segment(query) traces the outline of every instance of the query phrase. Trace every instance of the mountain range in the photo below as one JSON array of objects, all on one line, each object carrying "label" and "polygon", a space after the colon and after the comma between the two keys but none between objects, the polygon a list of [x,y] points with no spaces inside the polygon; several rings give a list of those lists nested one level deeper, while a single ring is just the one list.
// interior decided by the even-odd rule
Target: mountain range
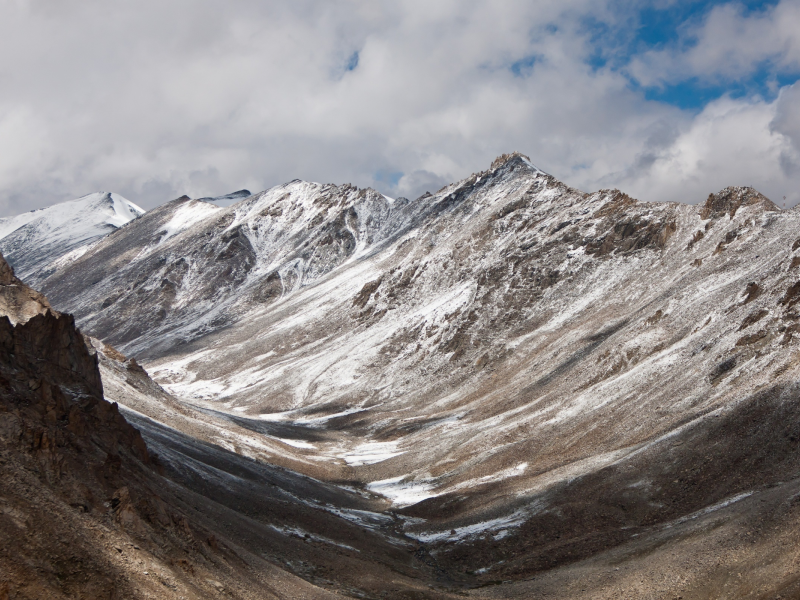
[{"label": "mountain range", "polygon": [[[216,199],[179,198],[146,212],[115,194],[100,194],[0,221],[0,249],[20,276],[40,290],[6,301],[4,312],[18,328],[36,312],[72,314],[95,358],[104,396],[141,435],[148,458],[134,456],[139,494],[146,499],[164,485],[172,494],[160,500],[246,562],[236,575],[210,563],[205,582],[161,597],[296,597],[437,598],[796,597],[800,590],[794,551],[800,534],[800,411],[797,380],[800,369],[800,212],[783,211],[751,187],[728,187],[695,204],[640,202],[615,189],[586,193],[569,187],[516,153],[499,157],[488,169],[415,200],[389,198],[373,190],[295,181],[252,195],[245,191]],[[295,587],[270,591],[250,570],[268,563],[273,577]]]}]

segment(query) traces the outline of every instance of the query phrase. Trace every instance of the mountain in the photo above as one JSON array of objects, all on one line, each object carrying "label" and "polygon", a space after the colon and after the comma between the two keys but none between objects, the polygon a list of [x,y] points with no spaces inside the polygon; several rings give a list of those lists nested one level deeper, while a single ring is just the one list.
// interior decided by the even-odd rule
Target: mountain
[{"label": "mountain", "polygon": [[13,216],[0,219],[0,250],[21,277],[35,286],[61,266],[81,255],[95,242],[143,214],[145,211],[116,193],[96,192],[71,201]]},{"label": "mountain", "polygon": [[[323,571],[324,552],[285,567],[312,582],[323,573],[349,595],[401,597],[417,583],[419,597],[467,593],[477,597],[770,597],[793,597],[800,589],[786,548],[800,539],[796,496],[800,491],[798,356],[800,212],[782,211],[753,188],[727,187],[698,205],[640,202],[615,189],[584,194],[538,169],[523,155],[500,156],[489,169],[415,200],[388,198],[373,190],[295,181],[245,198],[227,208],[184,197],[157,208],[102,239],[40,284],[54,306],[72,312],[85,331],[138,361],[162,389],[143,398],[123,387],[126,370],[107,365],[103,381],[114,381],[123,410],[162,458],[168,479],[268,523],[270,503],[249,510],[240,504],[237,456],[316,482],[331,495],[313,506],[361,526],[377,548],[362,569],[392,568],[406,577],[395,591],[347,574]],[[291,517],[304,532],[358,549],[360,541],[343,541],[305,515]],[[390,547],[412,553],[415,563],[402,563]]]}]

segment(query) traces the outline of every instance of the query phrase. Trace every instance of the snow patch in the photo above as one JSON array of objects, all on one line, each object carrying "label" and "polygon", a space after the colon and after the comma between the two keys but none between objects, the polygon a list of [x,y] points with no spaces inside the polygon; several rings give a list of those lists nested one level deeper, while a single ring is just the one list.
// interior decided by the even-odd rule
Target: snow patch
[{"label": "snow patch", "polygon": [[399,455],[404,454],[404,451],[397,451],[398,441],[386,442],[375,442],[371,441],[361,444],[347,453],[340,455],[350,466],[361,466],[379,463]]},{"label": "snow patch", "polygon": [[159,241],[160,245],[172,237],[188,229],[194,225],[219,212],[222,208],[206,202],[192,200],[187,202],[177,209],[170,220],[163,227],[165,234]]},{"label": "snow patch", "polygon": [[308,442],[301,440],[290,439],[282,438],[275,438],[288,445],[296,448],[307,449],[317,449],[314,445]]},{"label": "snow patch", "polygon": [[392,502],[392,506],[400,507],[409,506],[438,495],[431,492],[432,487],[430,484],[422,482],[403,482],[404,476],[399,476],[369,483],[366,487],[371,491],[387,498]]},{"label": "snow patch", "polygon": [[497,531],[501,538],[508,535],[508,529],[522,525],[529,517],[531,513],[530,510],[519,510],[507,516],[480,522],[456,528],[446,532],[418,533],[408,533],[408,535],[419,541],[427,543],[432,542],[449,542],[460,541],[477,535],[481,535],[485,532],[490,531]]},{"label": "snow patch", "polygon": [[448,489],[447,491],[454,491],[467,488],[471,488],[485,484],[500,481],[508,478],[520,476],[524,473],[528,466],[526,461],[515,466],[498,472],[494,474],[477,478],[462,482]]}]

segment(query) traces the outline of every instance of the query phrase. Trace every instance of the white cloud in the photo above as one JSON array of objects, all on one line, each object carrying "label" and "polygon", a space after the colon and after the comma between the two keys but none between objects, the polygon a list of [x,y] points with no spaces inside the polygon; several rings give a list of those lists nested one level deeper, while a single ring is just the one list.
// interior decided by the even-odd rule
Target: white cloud
[{"label": "white cloud", "polygon": [[646,171],[621,174],[618,181],[619,185],[641,199],[695,202],[701,200],[711,192],[730,185],[746,185],[755,187],[779,204],[783,202],[782,197],[787,195],[787,203],[794,204],[800,200],[796,174],[788,173],[782,165],[786,158],[795,156],[790,138],[775,129],[774,122],[779,102],[750,101],[723,98],[711,103],[684,128],[671,144],[661,149]]},{"label": "white cloud", "polygon": [[773,130],[784,135],[790,140],[797,151],[800,151],[800,84],[795,84],[791,86],[787,86],[782,89],[775,106],[775,117],[771,125]]},{"label": "white cloud", "polygon": [[0,107],[0,139],[8,150],[0,164],[0,178],[23,186],[29,178],[37,176],[37,165],[53,159],[49,152],[50,146],[47,134],[47,125],[37,115],[33,110],[21,104],[14,106]]},{"label": "white cloud", "polygon": [[[176,0],[169,2],[110,3],[98,0],[0,3],[0,213],[11,214],[100,189],[119,192],[147,208],[185,193],[196,197],[220,194],[245,187],[255,191],[295,178],[375,187],[386,194],[413,196],[486,167],[500,153],[518,149],[559,178],[585,189],[616,184],[646,199],[701,201],[709,192],[747,177],[754,183],[794,182],[792,138],[798,141],[787,90],[773,103],[750,99],[719,101],[698,115],[644,99],[622,72],[586,65],[594,48],[584,22],[590,16],[620,30],[629,24],[628,7],[585,0],[392,2],[299,0],[291,3],[256,0]],[[797,37],[790,23],[795,7],[784,1],[773,11],[748,17],[731,9],[717,9],[695,35],[701,48],[727,48],[717,60],[711,52],[680,47],[641,58],[630,67],[642,79],[657,80],[654,71],[681,74],[738,68],[759,56],[779,54],[789,64]],[[754,41],[731,59],[731,44],[714,28],[727,22],[772,37],[764,50]],[[356,51],[359,65],[349,72],[346,66]],[[510,67],[519,60],[525,64],[516,77]],[[387,182],[382,173],[403,173]]]}]

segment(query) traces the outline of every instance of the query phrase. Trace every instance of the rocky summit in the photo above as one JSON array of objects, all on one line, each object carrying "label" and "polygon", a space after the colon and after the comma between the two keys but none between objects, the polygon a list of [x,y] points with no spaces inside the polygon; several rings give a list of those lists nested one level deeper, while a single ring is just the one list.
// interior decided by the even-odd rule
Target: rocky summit
[{"label": "rocky summit", "polygon": [[694,204],[640,202],[615,189],[586,193],[569,187],[516,153],[501,156],[486,170],[414,200],[389,198],[373,190],[295,181],[255,194],[244,191],[213,199],[179,198],[145,213],[109,194],[118,223],[98,234],[106,209],[87,210],[66,228],[52,210],[46,227],[63,233],[62,252],[19,243],[31,221],[1,230],[0,249],[14,248],[8,257],[46,296],[30,289],[0,264],[3,398],[3,450],[0,531],[25,551],[0,555],[0,597],[251,598],[787,598],[800,596],[800,574],[795,556],[800,532],[800,211],[780,209],[753,188],[729,187]]}]

